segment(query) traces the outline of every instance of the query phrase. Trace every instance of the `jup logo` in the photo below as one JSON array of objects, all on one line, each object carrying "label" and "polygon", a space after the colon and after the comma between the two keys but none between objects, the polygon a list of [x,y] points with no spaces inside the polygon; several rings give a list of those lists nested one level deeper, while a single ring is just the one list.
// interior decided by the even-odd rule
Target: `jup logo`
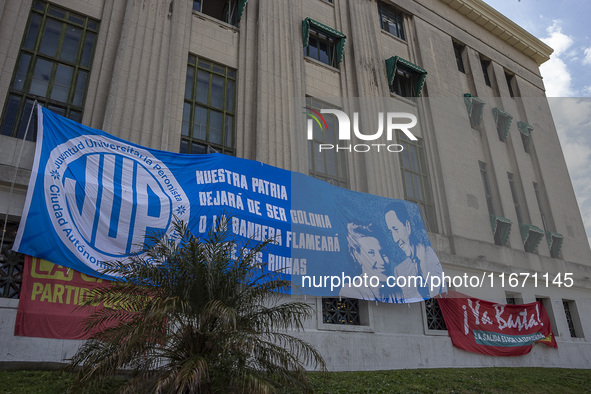
[{"label": "jup logo", "polygon": [[171,200],[157,180],[140,162],[121,155],[102,153],[84,155],[70,164],[64,174],[63,185],[69,213],[74,224],[84,239],[92,248],[105,254],[117,257],[127,255],[140,249],[144,242],[145,236],[151,229],[165,231],[171,220]]},{"label": "jup logo", "polygon": [[46,202],[55,231],[71,251],[86,264],[100,266],[101,262],[124,258],[143,251],[147,234],[165,234],[169,229],[174,215],[183,220],[188,220],[190,208],[189,200],[172,174],[164,164],[144,149],[127,146],[104,137],[86,136],[76,138],[53,149],[45,171]]}]

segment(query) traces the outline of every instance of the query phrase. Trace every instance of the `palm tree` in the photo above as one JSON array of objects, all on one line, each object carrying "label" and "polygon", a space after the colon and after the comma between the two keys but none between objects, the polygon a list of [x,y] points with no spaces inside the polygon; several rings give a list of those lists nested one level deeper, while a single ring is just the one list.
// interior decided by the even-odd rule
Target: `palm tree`
[{"label": "palm tree", "polygon": [[[274,392],[278,387],[289,386],[302,391],[309,391],[304,367],[325,370],[325,364],[320,354],[308,343],[290,334],[288,330],[303,329],[303,321],[313,312],[308,304],[290,300],[282,294],[288,292],[290,283],[277,273],[263,271],[257,257],[267,242],[237,250],[227,230],[209,232],[207,239],[196,238],[183,223],[175,223],[176,239],[153,240],[145,255],[134,257],[130,263],[110,263],[104,274],[123,277],[123,281],[95,291],[92,297],[86,300],[86,305],[101,303],[102,307],[85,321],[85,330],[91,337],[81,347],[69,364],[78,368],[76,383],[85,384],[112,376],[123,369],[134,372],[125,389],[134,392]],[[220,223],[217,228],[225,228],[225,223]]]}]

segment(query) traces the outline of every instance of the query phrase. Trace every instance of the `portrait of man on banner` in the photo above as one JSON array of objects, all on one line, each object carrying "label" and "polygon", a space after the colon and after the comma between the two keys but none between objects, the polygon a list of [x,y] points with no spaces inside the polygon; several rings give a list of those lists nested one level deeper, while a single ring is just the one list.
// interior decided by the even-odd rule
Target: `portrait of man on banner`
[{"label": "portrait of man on banner", "polygon": [[426,236],[425,231],[419,232],[417,221],[421,221],[419,209],[411,213],[404,202],[392,202],[386,209],[384,219],[393,241],[404,254],[402,260],[393,262],[393,276],[398,277],[404,277],[408,279],[415,277],[422,277],[422,286],[409,285],[408,280],[406,286],[401,286],[401,290],[405,300],[430,298],[445,290],[441,287],[432,288],[428,287],[429,277],[441,276],[442,269],[438,259]]}]

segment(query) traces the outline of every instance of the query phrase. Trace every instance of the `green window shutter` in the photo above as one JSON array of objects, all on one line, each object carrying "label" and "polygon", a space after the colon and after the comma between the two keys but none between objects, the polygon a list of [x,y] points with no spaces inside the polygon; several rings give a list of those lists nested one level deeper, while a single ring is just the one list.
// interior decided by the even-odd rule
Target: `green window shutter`
[{"label": "green window shutter", "polygon": [[309,42],[309,31],[310,27],[309,18],[307,18],[302,21],[302,32],[303,46],[304,48],[308,46]]},{"label": "green window shutter", "polygon": [[469,93],[465,93],[464,96],[464,102],[466,106],[467,110],[469,116],[471,116],[472,106],[472,100],[473,96]]},{"label": "green window shutter", "polygon": [[546,231],[546,238],[548,245],[549,249],[555,248],[556,254],[560,254],[560,251],[563,244],[564,238],[562,234],[549,231]]},{"label": "green window shutter", "polygon": [[521,223],[519,223],[519,227],[523,245],[529,240],[530,251],[532,252],[536,250],[539,244],[544,236],[544,230],[541,229],[533,225]]},{"label": "green window shutter", "polygon": [[389,86],[393,83],[396,72],[398,58],[399,58],[397,55],[385,60],[386,64],[387,75],[388,81]]},{"label": "green window shutter", "polygon": [[302,21],[302,30],[303,46],[307,48],[309,41],[309,31],[311,26],[316,30],[332,37],[336,40],[336,46],[337,64],[341,62],[343,56],[345,43],[346,41],[346,36],[342,33],[323,24],[308,17]]},{"label": "green window shutter", "polygon": [[502,110],[497,107],[494,107],[492,111],[496,123],[498,124],[500,116],[506,118],[506,121],[504,129],[502,132],[505,138],[506,138],[509,132],[510,126],[513,119],[512,115]]},{"label": "green window shutter", "polygon": [[242,16],[248,0],[240,0],[238,1],[237,18],[237,22],[240,21],[240,20]]},{"label": "green window shutter", "polygon": [[[469,93],[464,93],[464,100],[468,113],[469,117],[474,116],[474,121],[476,124],[480,123],[483,113],[485,102],[477,97],[473,96]],[[474,105],[474,102],[481,104],[479,105]],[[474,110],[474,114],[472,113]]]},{"label": "green window shutter", "polygon": [[502,232],[500,235],[503,245],[506,245],[510,234],[512,221],[510,219],[500,216],[492,215],[490,216],[493,235],[496,233],[497,227],[499,222],[506,224],[502,228]]},{"label": "green window shutter", "polygon": [[417,97],[420,96],[421,91],[424,85],[425,80],[427,75],[427,71],[420,67],[398,56],[394,56],[385,60],[388,80],[388,84],[391,85],[394,80],[398,66],[400,65],[411,71],[416,73],[420,76],[417,80],[417,84],[415,87],[417,93]]},{"label": "green window shutter", "polygon": [[533,127],[530,125],[522,121],[518,121],[517,124],[519,131],[525,136],[529,137],[531,134],[533,130]]}]

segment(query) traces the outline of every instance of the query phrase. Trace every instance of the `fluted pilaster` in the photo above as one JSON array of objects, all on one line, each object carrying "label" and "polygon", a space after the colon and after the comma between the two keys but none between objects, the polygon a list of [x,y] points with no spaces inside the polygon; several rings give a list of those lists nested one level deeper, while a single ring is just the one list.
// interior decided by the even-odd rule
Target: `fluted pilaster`
[{"label": "fluted pilaster", "polygon": [[175,117],[170,111],[174,108],[182,108],[182,103],[172,95],[182,96],[180,79],[183,74],[183,64],[186,68],[186,55],[181,57],[181,50],[186,39],[187,24],[191,14],[190,2],[169,0],[132,0],[126,4],[112,78],[108,92],[108,99],[104,119],[104,129],[112,132],[125,139],[150,147],[177,150],[178,141],[174,142],[170,138]]}]

